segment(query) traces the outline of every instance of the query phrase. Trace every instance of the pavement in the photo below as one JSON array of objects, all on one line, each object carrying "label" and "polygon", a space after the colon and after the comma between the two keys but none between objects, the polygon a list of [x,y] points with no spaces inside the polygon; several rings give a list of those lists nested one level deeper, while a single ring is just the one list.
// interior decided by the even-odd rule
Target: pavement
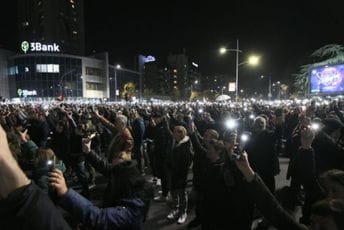
[{"label": "pavement", "polygon": [[[173,221],[167,220],[166,216],[170,210],[168,204],[164,202],[157,202],[153,201],[149,212],[148,217],[144,225],[144,230],[153,230],[157,229],[162,230],[178,230],[187,229],[187,224],[195,217],[194,210],[190,210],[186,223],[180,225]],[[281,173],[275,177],[276,181],[276,189],[289,185],[289,181],[285,179],[288,166],[289,160],[288,158],[283,158],[279,158]],[[257,225],[257,221],[253,223],[253,228]],[[188,188],[189,192],[191,188],[191,184],[190,183]],[[193,228],[196,229],[201,229],[199,228]],[[192,176],[190,174],[190,179]]]}]

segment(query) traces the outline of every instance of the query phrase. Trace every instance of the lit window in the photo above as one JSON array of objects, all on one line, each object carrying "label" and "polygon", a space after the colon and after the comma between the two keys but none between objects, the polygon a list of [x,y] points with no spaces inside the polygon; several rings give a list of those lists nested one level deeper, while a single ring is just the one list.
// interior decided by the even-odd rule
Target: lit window
[{"label": "lit window", "polygon": [[29,72],[29,67],[25,67],[25,72]]},{"label": "lit window", "polygon": [[75,8],[74,4],[70,5],[73,7],[71,8]]},{"label": "lit window", "polygon": [[175,73],[177,73],[177,70],[175,69],[172,71]]},{"label": "lit window", "polygon": [[74,30],[73,33],[74,34],[76,35],[77,33],[78,32]]},{"label": "lit window", "polygon": [[29,26],[29,22],[28,21],[24,21],[23,23],[22,21],[22,26],[24,27]]},{"label": "lit window", "polygon": [[18,66],[13,66],[9,68],[9,75],[13,75],[18,74]]},{"label": "lit window", "polygon": [[59,73],[59,65],[57,64],[37,64],[36,67],[36,71],[40,73]]},{"label": "lit window", "polygon": [[173,81],[174,84],[177,84],[177,81]]}]

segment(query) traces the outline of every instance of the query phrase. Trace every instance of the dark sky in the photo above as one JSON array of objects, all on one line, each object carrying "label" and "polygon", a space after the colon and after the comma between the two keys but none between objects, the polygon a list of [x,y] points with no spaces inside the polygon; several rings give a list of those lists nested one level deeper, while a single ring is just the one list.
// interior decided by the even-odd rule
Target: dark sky
[{"label": "dark sky", "polygon": [[[220,45],[226,45],[230,48],[234,48],[237,37],[240,41],[240,48],[244,51],[240,58],[242,62],[248,54],[254,53],[261,55],[262,61],[260,66],[254,69],[244,65],[239,72],[241,81],[247,82],[261,75],[271,75],[274,80],[289,81],[292,73],[297,72],[299,66],[309,62],[308,56],[316,49],[326,44],[336,43],[343,44],[344,36],[344,27],[343,4],[338,1],[321,1],[322,5],[316,1],[247,1],[243,0],[221,1],[208,1],[207,5],[199,1],[137,1],[85,0],[85,17],[86,45],[87,51],[109,51],[111,59],[115,62],[120,62],[127,67],[133,67],[134,59],[138,54],[150,54],[156,56],[161,62],[165,61],[168,53],[181,51],[184,47],[191,59],[198,63],[202,73],[211,75],[225,73],[233,76],[235,72],[235,53],[229,53],[223,57],[219,56],[217,52]],[[6,3],[14,9],[2,8],[8,15],[1,13],[1,30],[0,43],[6,48],[11,46],[16,34],[15,23],[15,10],[14,3]]]}]

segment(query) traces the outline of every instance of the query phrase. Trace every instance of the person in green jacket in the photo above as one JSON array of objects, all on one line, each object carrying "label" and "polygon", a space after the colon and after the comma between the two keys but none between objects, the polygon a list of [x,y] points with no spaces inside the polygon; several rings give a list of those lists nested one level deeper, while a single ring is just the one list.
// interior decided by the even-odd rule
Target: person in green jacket
[{"label": "person in green jacket", "polygon": [[66,168],[63,162],[62,161],[57,159],[55,155],[53,150],[49,148],[39,148],[35,156],[34,160],[35,168],[33,172],[33,179],[38,187],[42,189],[43,192],[48,193],[49,193],[49,184],[48,180],[49,174],[53,169],[57,169],[61,171],[61,172],[65,172]]}]

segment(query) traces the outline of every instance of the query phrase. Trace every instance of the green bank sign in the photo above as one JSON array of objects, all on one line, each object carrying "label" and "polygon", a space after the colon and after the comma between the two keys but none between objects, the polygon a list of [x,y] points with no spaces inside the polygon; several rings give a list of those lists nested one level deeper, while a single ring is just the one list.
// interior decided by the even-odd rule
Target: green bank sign
[{"label": "green bank sign", "polygon": [[54,43],[50,44],[43,44],[39,42],[33,42],[23,41],[21,44],[21,49],[24,53],[31,52],[52,52],[57,53],[55,52],[60,52],[60,48],[58,44]]}]

